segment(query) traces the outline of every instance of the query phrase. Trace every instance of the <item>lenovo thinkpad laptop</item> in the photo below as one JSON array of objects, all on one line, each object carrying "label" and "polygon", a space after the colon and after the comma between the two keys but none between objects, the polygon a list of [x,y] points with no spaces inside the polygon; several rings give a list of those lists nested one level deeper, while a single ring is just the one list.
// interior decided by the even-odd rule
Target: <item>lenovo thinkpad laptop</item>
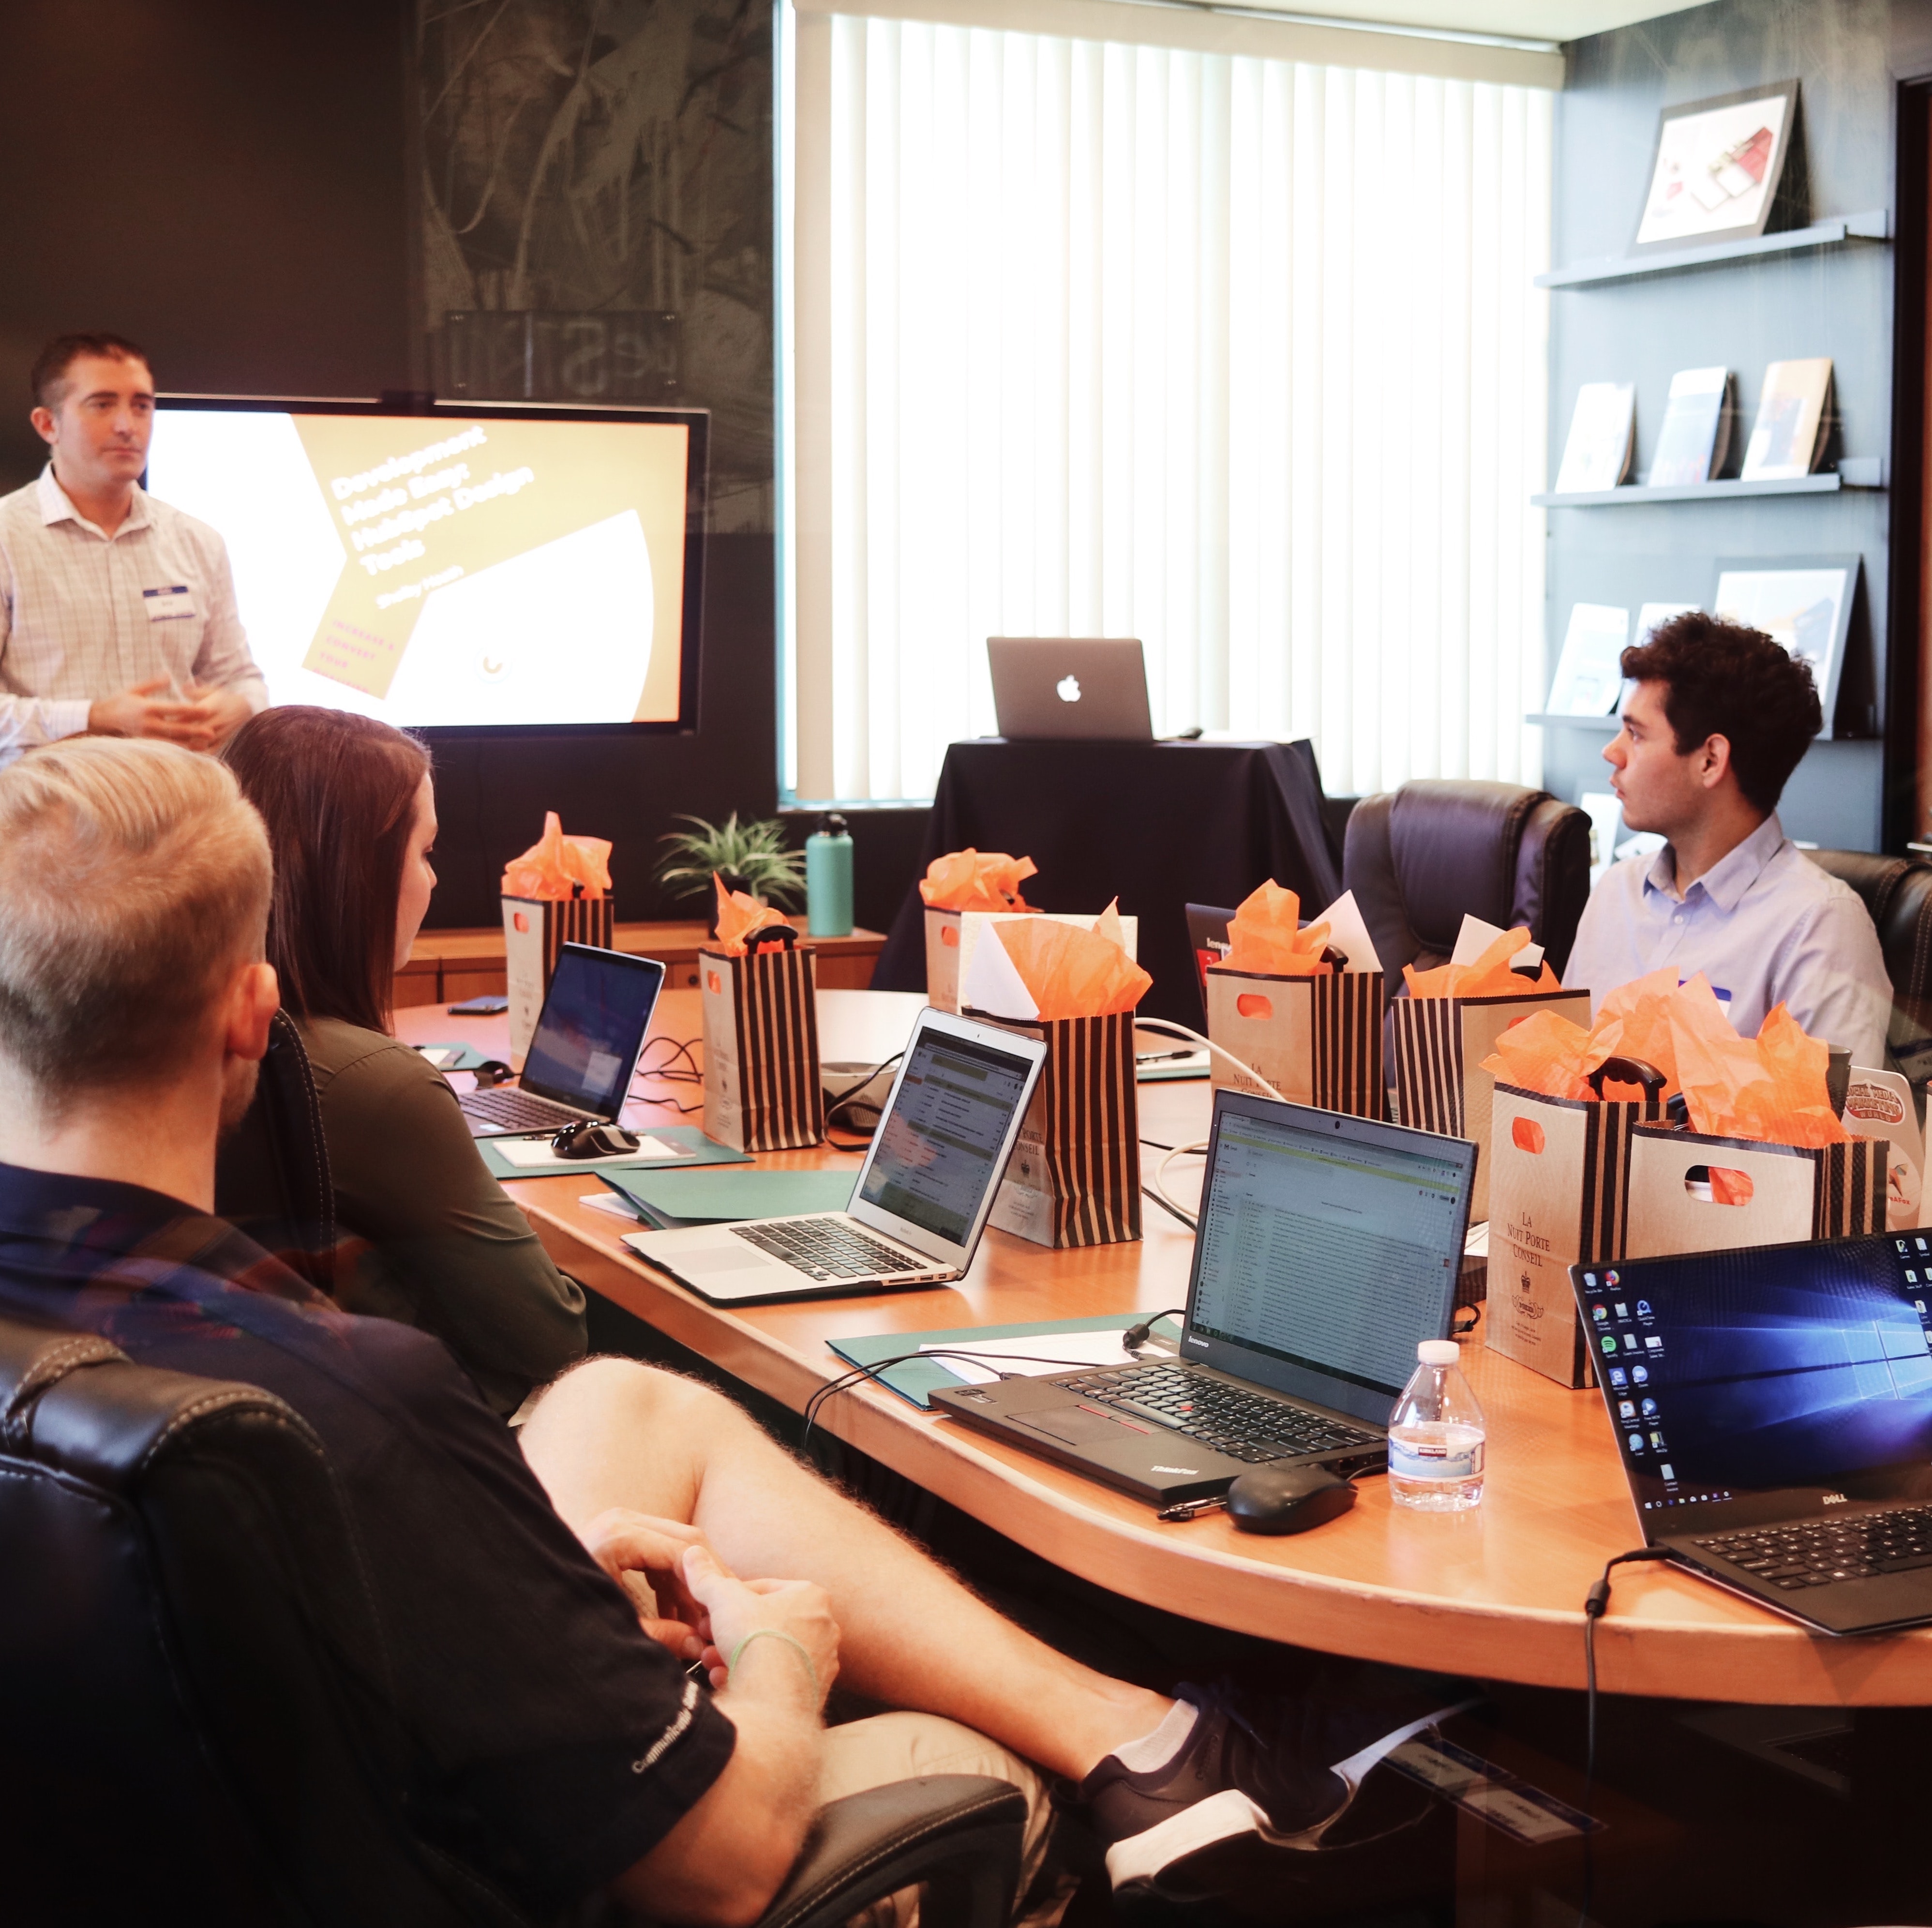
[{"label": "lenovo thinkpad laptop", "polygon": [[554,1132],[581,1122],[613,1122],[623,1107],[665,973],[662,963],[626,953],[567,943],[562,945],[517,1087],[489,1087],[462,1095],[458,1101],[472,1136],[481,1137]]},{"label": "lenovo thinkpad laptop", "polygon": [[724,1304],[833,1296],[940,1283],[962,1277],[969,1267],[1018,1134],[1046,1053],[1043,1043],[988,1025],[927,1008],[921,1013],[845,1211],[627,1235],[626,1245],[707,1300]]},{"label": "lenovo thinkpad laptop", "polygon": [[998,731],[1006,739],[1085,739],[1150,742],[1153,734],[1142,643],[1138,639],[1069,639],[995,637],[988,639],[988,664]]},{"label": "lenovo thinkpad laptop", "polygon": [[956,1419],[1161,1506],[1219,1494],[1251,1465],[1274,1461],[1319,1463],[1343,1473],[1381,1468],[1385,1460],[1386,1423],[1396,1398],[1415,1368],[1418,1342],[1448,1335],[1478,1148],[1469,1142],[1224,1090],[1217,1092],[1179,1359],[935,1391],[931,1403]]},{"label": "lenovo thinkpad laptop", "polygon": [[1918,1232],[1571,1268],[1571,1278],[1645,1540],[1698,1575],[1824,1632],[1875,1632],[1932,1621],[1932,1232]]}]

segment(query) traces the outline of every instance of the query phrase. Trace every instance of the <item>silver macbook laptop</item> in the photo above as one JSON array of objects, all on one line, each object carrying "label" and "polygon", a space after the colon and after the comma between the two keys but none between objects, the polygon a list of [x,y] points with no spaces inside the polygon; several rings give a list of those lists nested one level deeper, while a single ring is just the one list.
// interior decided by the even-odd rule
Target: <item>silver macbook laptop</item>
[{"label": "silver macbook laptop", "polygon": [[927,1008],[921,1014],[845,1211],[627,1235],[626,1245],[710,1302],[734,1304],[921,1286],[959,1278],[969,1267],[1024,1117],[1046,1051],[1042,1043],[992,1026]]},{"label": "silver macbook laptop", "polygon": [[1085,739],[1148,742],[1153,736],[1142,647],[1138,639],[1069,639],[994,637],[988,639],[988,660],[998,731],[1006,739]]},{"label": "silver macbook laptop", "polygon": [[458,1101],[472,1136],[479,1137],[553,1132],[583,1122],[613,1122],[624,1106],[664,975],[664,966],[655,960],[586,946],[563,944],[529,1047],[518,1087],[493,1086],[460,1095]]}]

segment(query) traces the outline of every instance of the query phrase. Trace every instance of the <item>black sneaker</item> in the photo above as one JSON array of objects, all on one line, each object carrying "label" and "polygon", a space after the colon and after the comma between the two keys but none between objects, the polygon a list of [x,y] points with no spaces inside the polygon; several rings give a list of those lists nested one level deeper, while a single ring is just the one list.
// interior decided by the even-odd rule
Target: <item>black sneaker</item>
[{"label": "black sneaker", "polygon": [[1074,1799],[1107,1843],[1106,1865],[1115,1892],[1150,1890],[1172,1864],[1238,1836],[1256,1836],[1270,1847],[1309,1852],[1347,1809],[1370,1767],[1395,1746],[1456,1710],[1439,1705],[1391,1729],[1387,1713],[1368,1716],[1375,1733],[1340,1739],[1335,1709],[1292,1699],[1268,1702],[1240,1695],[1225,1687],[1181,1684],[1175,1693],[1197,1708],[1196,1721],[1176,1757],[1160,1768],[1136,1773],[1110,1755],[1082,1782]]}]

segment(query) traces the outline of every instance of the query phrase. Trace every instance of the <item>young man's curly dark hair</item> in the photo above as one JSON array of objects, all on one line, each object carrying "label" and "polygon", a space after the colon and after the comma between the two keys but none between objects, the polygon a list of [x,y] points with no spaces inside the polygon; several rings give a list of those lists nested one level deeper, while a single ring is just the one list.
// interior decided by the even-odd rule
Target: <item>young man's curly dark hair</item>
[{"label": "young man's curly dark hair", "polygon": [[1620,662],[1624,677],[1664,684],[1664,705],[1679,755],[1689,754],[1714,734],[1726,737],[1741,792],[1754,807],[1768,814],[1775,809],[1785,784],[1823,725],[1821,706],[1809,667],[1762,632],[1690,611],[1658,626],[1646,642],[1624,649]]}]

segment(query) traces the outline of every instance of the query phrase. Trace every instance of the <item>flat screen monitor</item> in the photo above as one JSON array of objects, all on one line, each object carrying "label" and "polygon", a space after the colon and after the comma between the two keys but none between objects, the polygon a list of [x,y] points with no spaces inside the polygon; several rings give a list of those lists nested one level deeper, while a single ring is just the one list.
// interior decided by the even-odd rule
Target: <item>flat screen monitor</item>
[{"label": "flat screen monitor", "polygon": [[694,729],[708,417],[704,412],[477,405],[405,416],[361,403],[162,395],[157,411],[146,485],[160,499],[208,523],[226,539],[242,620],[274,704],[307,703],[350,710],[409,728]]}]

